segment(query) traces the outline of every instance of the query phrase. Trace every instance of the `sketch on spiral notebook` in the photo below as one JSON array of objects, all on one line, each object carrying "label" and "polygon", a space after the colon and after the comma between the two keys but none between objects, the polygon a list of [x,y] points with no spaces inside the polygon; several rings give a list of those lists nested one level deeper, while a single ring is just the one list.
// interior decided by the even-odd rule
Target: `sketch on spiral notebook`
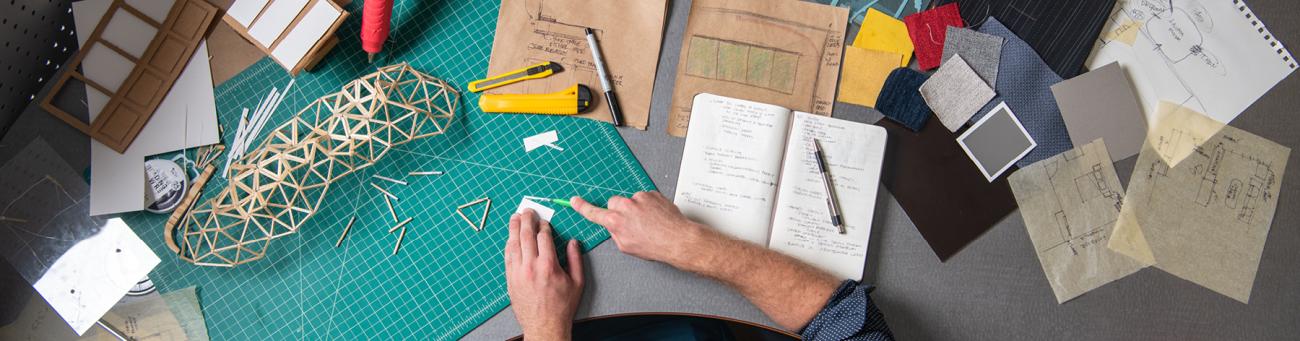
[{"label": "sketch on spiral notebook", "polygon": [[1133,81],[1149,123],[1157,117],[1157,107],[1162,100],[1181,105],[1205,114],[1222,123],[1228,123],[1298,67],[1294,58],[1242,1],[1165,0],[1120,0],[1104,27],[1087,65],[1090,70],[1118,61]]}]

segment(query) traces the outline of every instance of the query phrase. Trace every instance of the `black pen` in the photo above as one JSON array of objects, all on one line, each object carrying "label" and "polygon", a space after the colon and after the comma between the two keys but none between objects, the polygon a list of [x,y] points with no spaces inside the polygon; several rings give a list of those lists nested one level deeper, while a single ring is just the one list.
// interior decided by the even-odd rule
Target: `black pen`
[{"label": "black pen", "polygon": [[827,196],[826,200],[830,214],[831,223],[838,228],[840,234],[845,234],[846,230],[842,218],[839,206],[831,181],[831,177],[824,158],[823,152],[817,139],[813,139],[813,144],[814,150],[813,155],[816,161],[825,189]]},{"label": "black pen", "polygon": [[610,109],[612,125],[621,126],[621,112],[617,97],[615,93],[607,71],[606,66],[602,58],[602,55],[593,31],[591,28],[585,28],[586,35],[600,79],[606,100]]}]

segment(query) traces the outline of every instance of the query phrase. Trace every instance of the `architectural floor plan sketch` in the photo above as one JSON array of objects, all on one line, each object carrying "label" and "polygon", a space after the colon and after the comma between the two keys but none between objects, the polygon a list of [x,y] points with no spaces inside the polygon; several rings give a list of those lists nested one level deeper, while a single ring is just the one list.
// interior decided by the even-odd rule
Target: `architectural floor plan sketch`
[{"label": "architectural floor plan sketch", "polygon": [[[1124,204],[1121,221],[1116,226],[1111,248],[1133,255],[1149,254],[1158,268],[1245,303],[1249,298],[1263,248],[1277,205],[1277,197],[1290,149],[1230,126],[1225,126],[1219,133],[1203,143],[1178,165],[1169,167],[1148,142],[1139,157]],[[1163,138],[1175,143],[1192,143],[1186,134],[1180,137],[1167,134]]]},{"label": "architectural floor plan sketch", "polygon": [[[593,2],[570,0],[504,0],[501,4],[495,37],[487,75],[496,75],[548,61],[560,64],[564,70],[552,76],[495,89],[490,93],[551,93],[570,87],[577,83],[584,84],[599,92],[600,82],[584,31],[588,27],[595,30],[607,63],[612,84],[618,91],[625,124],[641,129],[647,129],[650,102],[661,40],[643,38],[662,36],[667,5],[666,0],[618,0]],[[591,111],[581,115],[588,118],[610,121],[610,112],[602,97],[597,95]],[[612,16],[607,13],[635,13],[639,15]]]},{"label": "architectural floor plan sketch", "polygon": [[1087,66],[1093,69],[1118,61],[1130,75],[1150,123],[1154,119],[1159,101],[1168,101],[1204,113],[1222,123],[1228,123],[1298,66],[1288,50],[1274,39],[1262,22],[1245,5],[1235,1],[1181,0],[1120,0],[1098,39]]},{"label": "architectural floor plan sketch", "polygon": [[685,136],[695,95],[706,92],[729,97],[767,103],[794,110],[829,116],[834,102],[848,13],[848,9],[812,3],[771,0],[749,1],[699,0],[693,3],[682,46],[667,130],[673,136]]},{"label": "architectural floor plan sketch", "polygon": [[1088,144],[1033,164],[1012,174],[1008,180],[1019,204],[1030,238],[1059,304],[1141,269],[1143,265],[1106,247],[1113,226],[1119,214],[1123,198],[1122,189],[1103,141],[1099,139]]}]

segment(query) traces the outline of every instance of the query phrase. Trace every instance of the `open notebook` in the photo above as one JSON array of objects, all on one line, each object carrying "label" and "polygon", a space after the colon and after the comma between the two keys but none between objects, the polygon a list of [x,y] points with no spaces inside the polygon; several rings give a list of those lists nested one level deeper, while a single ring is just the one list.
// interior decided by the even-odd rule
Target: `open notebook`
[{"label": "open notebook", "polygon": [[[706,224],[730,236],[757,244],[797,258],[843,278],[860,280],[865,260],[887,135],[881,127],[799,112],[772,105],[708,94],[695,96],[679,177],[675,202],[687,217]],[[826,193],[812,153],[814,137],[821,143],[848,233],[842,234],[831,224]]]}]

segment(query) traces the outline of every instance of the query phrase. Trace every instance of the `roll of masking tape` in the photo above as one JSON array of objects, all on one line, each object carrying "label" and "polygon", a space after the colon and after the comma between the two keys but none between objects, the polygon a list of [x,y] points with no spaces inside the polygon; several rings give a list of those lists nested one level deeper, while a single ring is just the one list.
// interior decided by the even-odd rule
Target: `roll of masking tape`
[{"label": "roll of masking tape", "polygon": [[147,183],[146,188],[147,199],[150,204],[144,208],[150,212],[162,214],[169,213],[177,207],[184,197],[188,189],[188,175],[181,166],[172,161],[164,159],[154,159],[145,162],[145,170]]}]

